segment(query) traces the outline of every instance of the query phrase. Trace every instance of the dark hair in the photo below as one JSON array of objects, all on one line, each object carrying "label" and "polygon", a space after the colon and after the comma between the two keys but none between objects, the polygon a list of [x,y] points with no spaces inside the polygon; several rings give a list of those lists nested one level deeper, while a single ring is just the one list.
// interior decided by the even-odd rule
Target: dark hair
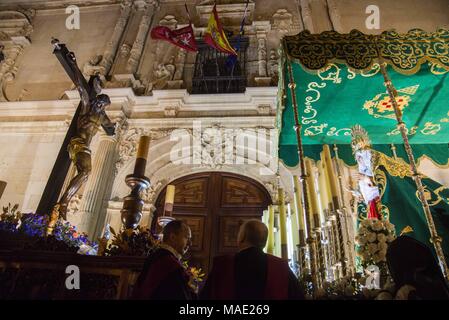
[{"label": "dark hair", "polygon": [[104,94],[100,94],[96,96],[96,102],[98,103],[102,103],[104,105],[110,105],[111,103],[111,101],[108,95]]},{"label": "dark hair", "polygon": [[163,239],[168,239],[171,234],[173,234],[177,235],[185,229],[189,227],[182,221],[180,220],[174,220],[170,222],[163,228],[162,235],[163,233]]}]

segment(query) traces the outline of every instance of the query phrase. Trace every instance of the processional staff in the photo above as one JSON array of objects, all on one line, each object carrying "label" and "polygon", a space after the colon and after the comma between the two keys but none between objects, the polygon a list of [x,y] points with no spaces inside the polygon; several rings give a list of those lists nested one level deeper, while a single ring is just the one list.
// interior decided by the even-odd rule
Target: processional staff
[{"label": "processional staff", "polygon": [[402,112],[399,107],[396,99],[397,95],[397,92],[388,74],[386,66],[387,65],[382,56],[378,43],[376,42],[378,53],[378,58],[381,72],[384,79],[384,83],[393,106],[397,123],[397,127],[401,134],[406,152],[409,160],[409,164],[412,172],[413,178],[417,187],[418,194],[422,205],[427,222],[431,237],[430,241],[434,246],[441,267],[445,277],[449,282],[449,271],[447,263],[444,256],[443,250],[441,245],[442,239],[438,234],[435,225],[425,193],[420,174],[419,174],[413,152],[407,136],[408,131],[402,117]]},{"label": "processional staff", "polygon": [[[302,196],[302,206],[304,211],[304,215],[307,216],[310,212],[310,202],[308,190],[307,177],[308,173],[305,166],[305,157],[302,143],[301,130],[302,127],[299,121],[299,117],[298,106],[296,96],[296,85],[293,74],[291,62],[291,58],[287,50],[285,40],[283,40],[284,51],[285,51],[287,58],[287,66],[289,78],[289,82],[288,86],[291,94],[293,106],[295,124],[294,128],[296,132],[298,156],[301,172]],[[306,223],[307,235],[307,245],[308,243],[311,271],[312,282],[314,293],[317,290],[319,285],[318,280],[317,253],[316,246],[316,240],[313,234],[312,226],[308,223]]]}]

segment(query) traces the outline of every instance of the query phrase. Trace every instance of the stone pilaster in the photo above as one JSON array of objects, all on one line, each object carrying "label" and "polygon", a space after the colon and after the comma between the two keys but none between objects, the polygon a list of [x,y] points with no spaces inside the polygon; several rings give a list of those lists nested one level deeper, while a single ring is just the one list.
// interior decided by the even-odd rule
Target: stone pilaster
[{"label": "stone pilaster", "polygon": [[114,28],[112,35],[106,46],[100,66],[100,70],[101,74],[106,75],[108,74],[111,68],[117,52],[119,44],[128,21],[131,12],[132,2],[131,0],[124,0],[121,5],[121,13],[116,25]]},{"label": "stone pilaster", "polygon": [[146,0],[142,8],[145,11],[141,19],[137,35],[131,50],[130,52],[130,56],[127,63],[127,71],[134,75],[137,72],[144,47],[145,41],[148,35],[150,29],[154,14],[158,4],[157,1],[151,0]]},{"label": "stone pilaster", "polygon": [[101,234],[105,218],[104,203],[107,201],[114,178],[114,174],[117,145],[117,137],[113,136],[109,136],[104,133],[101,133],[98,147],[94,154],[92,166],[92,171],[85,186],[80,211],[82,215],[82,221],[80,227],[80,231],[86,231],[92,240],[96,240]]},{"label": "stone pilaster", "polygon": [[255,77],[255,81],[258,86],[269,86],[272,78],[267,76],[267,34],[271,28],[270,24],[265,21],[261,21],[253,24],[257,25],[256,26],[257,50],[258,56],[257,54],[258,64],[258,76]]}]

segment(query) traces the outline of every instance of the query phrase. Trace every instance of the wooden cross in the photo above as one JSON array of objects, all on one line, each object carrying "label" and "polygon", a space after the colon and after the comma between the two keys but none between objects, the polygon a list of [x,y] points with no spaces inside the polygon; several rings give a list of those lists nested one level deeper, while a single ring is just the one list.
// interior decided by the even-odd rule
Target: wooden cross
[{"label": "wooden cross", "polygon": [[[45,214],[49,215],[57,202],[59,197],[71,163],[67,149],[71,138],[75,136],[77,129],[77,121],[82,108],[82,102],[80,102],[77,108],[57,157],[38,206],[36,213],[43,215]],[[73,63],[74,54],[68,50],[65,44],[61,44],[56,38],[51,41],[55,48],[53,52],[74,84],[83,88],[87,91],[91,100],[95,98],[99,89],[94,87],[99,83],[98,75],[91,76],[88,82],[85,79],[76,63]],[[115,127],[111,126],[107,127],[103,125],[102,126],[107,135],[112,136],[115,132]]]}]

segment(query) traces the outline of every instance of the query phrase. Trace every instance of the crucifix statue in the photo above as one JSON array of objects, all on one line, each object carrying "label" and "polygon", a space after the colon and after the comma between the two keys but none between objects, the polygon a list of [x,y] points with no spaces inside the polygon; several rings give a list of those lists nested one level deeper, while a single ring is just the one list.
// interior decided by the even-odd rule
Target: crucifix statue
[{"label": "crucifix statue", "polygon": [[[101,125],[108,135],[113,135],[115,130],[115,126],[106,115],[105,108],[111,104],[109,97],[101,92],[100,80],[98,75],[92,76],[88,83],[78,67],[74,53],[69,51],[64,44],[60,44],[57,39],[53,39],[54,53],[63,66],[69,76],[74,83],[80,95],[81,100],[63,144],[57,159],[38,208],[38,213],[43,214],[49,214],[51,210],[51,220],[49,226],[49,233],[59,217],[66,219],[67,207],[71,199],[86,181],[91,171],[91,155],[90,144],[93,138],[98,131]],[[76,176],[72,178],[62,195],[60,199],[56,202],[62,189],[62,185],[69,169],[70,163],[73,163],[76,168],[77,172]]]}]

